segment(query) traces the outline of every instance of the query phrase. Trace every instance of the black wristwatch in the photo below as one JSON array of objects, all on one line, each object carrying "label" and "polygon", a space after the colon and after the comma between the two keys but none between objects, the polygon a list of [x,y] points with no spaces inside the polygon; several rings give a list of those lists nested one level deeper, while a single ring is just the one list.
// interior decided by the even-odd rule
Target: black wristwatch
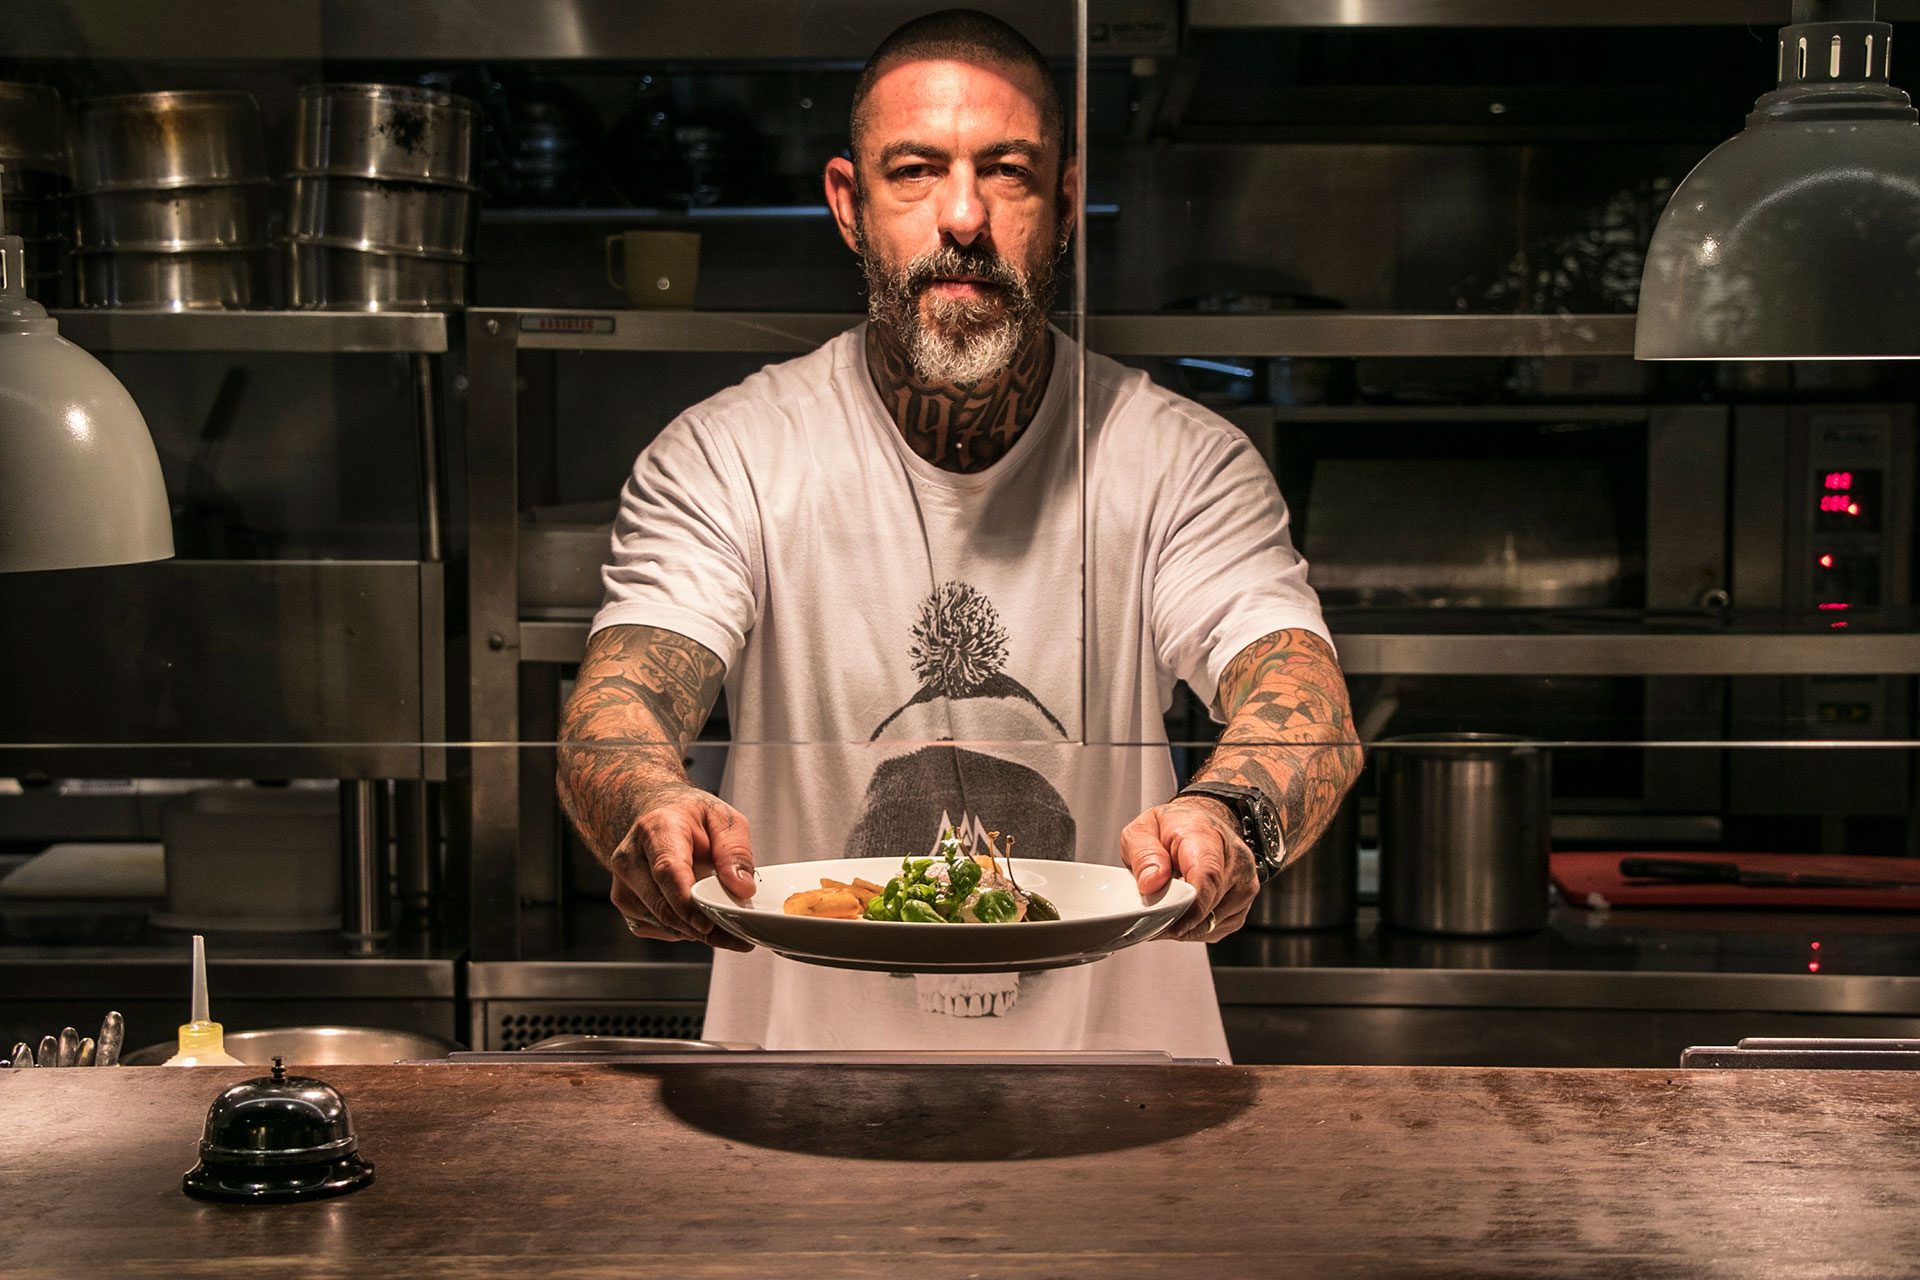
[{"label": "black wristwatch", "polygon": [[1237,817],[1242,838],[1254,855],[1259,884],[1265,885],[1284,865],[1284,843],[1277,811],[1264,792],[1256,788],[1224,783],[1200,781],[1192,783],[1179,792],[1176,798],[1192,795],[1206,796],[1224,803]]}]

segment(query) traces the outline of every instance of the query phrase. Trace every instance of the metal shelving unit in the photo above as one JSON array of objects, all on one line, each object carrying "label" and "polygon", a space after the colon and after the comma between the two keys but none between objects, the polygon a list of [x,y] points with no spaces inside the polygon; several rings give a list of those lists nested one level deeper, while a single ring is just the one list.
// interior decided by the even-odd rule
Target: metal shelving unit
[{"label": "metal shelving unit", "polygon": [[448,352],[447,315],[435,312],[226,311],[150,312],[97,309],[71,309],[51,311],[63,336],[94,352],[140,351],[341,354],[379,353],[438,355]]}]

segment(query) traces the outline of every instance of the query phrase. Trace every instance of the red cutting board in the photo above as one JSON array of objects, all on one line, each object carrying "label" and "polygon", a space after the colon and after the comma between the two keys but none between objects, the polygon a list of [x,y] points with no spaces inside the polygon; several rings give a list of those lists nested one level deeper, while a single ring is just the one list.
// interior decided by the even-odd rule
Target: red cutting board
[{"label": "red cutting board", "polygon": [[1920,910],[1920,890],[1886,889],[1767,888],[1724,884],[1677,884],[1654,881],[1629,882],[1619,874],[1620,859],[1635,856],[1678,860],[1736,862],[1746,869],[1920,880],[1920,859],[1874,856],[1779,854],[1734,854],[1554,852],[1550,860],[1552,880],[1568,903],[1586,907],[1589,894],[1596,894],[1614,906],[1706,906],[1809,907],[1876,910]]}]

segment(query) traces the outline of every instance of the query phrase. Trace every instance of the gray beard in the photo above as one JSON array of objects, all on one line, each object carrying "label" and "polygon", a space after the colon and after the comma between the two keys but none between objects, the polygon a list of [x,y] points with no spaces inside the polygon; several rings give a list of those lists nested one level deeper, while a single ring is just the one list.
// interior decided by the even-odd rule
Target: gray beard
[{"label": "gray beard", "polygon": [[868,289],[868,317],[871,324],[898,339],[917,378],[930,384],[972,384],[1001,374],[1012,364],[1027,340],[1045,324],[1054,286],[1050,263],[1028,276],[1002,262],[995,264],[999,296],[979,299],[931,297],[923,314],[920,295],[906,279],[912,269],[890,269],[867,247],[862,228],[856,222],[856,240]]},{"label": "gray beard", "polygon": [[[925,382],[940,384],[971,384],[996,376],[1010,366],[1020,349],[1027,330],[1020,317],[1006,309],[972,300],[936,298],[929,303],[936,323],[926,324],[918,307],[909,305],[910,321],[903,336],[906,353],[917,377]],[[876,308],[870,304],[869,319],[885,325],[892,318],[873,315]]]}]

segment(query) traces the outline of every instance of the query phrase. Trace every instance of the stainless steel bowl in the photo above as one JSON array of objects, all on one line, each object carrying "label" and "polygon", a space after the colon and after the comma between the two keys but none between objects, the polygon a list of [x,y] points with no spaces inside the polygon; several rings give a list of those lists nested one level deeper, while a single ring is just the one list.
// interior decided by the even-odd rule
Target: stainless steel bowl
[{"label": "stainless steel bowl", "polygon": [[175,311],[211,309],[240,309],[269,303],[267,283],[268,254],[262,247],[170,253],[126,252],[81,254],[81,304],[90,307]]},{"label": "stainless steel bowl", "polygon": [[0,161],[11,171],[20,168],[65,174],[67,167],[64,111],[59,93],[50,86],[16,82],[0,82]]},{"label": "stainless steel bowl", "polygon": [[[312,1026],[231,1032],[224,1035],[225,1052],[249,1065],[269,1066],[276,1055],[284,1057],[288,1066],[383,1065],[405,1060],[443,1058],[463,1046],[443,1038],[410,1031],[356,1027]],[[161,1064],[177,1050],[173,1042],[150,1045],[123,1056],[122,1063],[131,1066],[152,1066]]]},{"label": "stainless steel bowl", "polygon": [[288,245],[288,288],[293,308],[378,311],[397,310],[429,310],[465,306],[468,264],[457,259],[370,252],[290,241]]},{"label": "stainless steel bowl", "polygon": [[269,238],[269,206],[272,184],[258,183],[200,187],[102,192],[78,197],[78,242],[82,249],[163,252],[228,248],[266,243]]},{"label": "stainless steel bowl", "polygon": [[312,176],[293,175],[288,181],[290,197],[288,234],[297,241],[328,246],[443,257],[468,257],[477,193],[465,188],[392,182],[336,175]]},{"label": "stainless steel bowl", "polygon": [[294,132],[294,171],[301,174],[333,174],[438,184],[470,185],[473,174],[473,153],[480,115],[474,102],[436,90],[409,86],[371,84],[313,84],[301,89],[296,108]]},{"label": "stainless steel bowl", "polygon": [[267,179],[263,131],[257,103],[249,94],[223,91],[182,91],[115,96],[82,101],[75,109],[73,162],[75,186],[83,192],[168,188],[256,182]]}]

